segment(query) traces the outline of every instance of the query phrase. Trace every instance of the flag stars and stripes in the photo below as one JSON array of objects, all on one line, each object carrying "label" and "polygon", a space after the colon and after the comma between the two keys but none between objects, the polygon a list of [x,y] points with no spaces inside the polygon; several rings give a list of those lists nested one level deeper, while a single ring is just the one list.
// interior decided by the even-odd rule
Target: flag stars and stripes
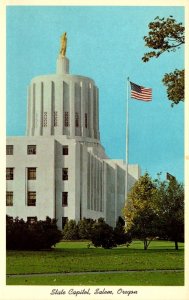
[{"label": "flag stars and stripes", "polygon": [[147,101],[151,101],[152,99],[152,90],[151,88],[147,88],[136,84],[132,82],[130,82],[131,88],[131,98],[133,98],[138,100]]}]

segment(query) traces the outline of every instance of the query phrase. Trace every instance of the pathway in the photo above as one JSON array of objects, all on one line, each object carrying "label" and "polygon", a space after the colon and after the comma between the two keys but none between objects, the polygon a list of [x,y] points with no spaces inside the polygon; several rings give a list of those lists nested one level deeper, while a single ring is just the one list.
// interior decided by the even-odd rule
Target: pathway
[{"label": "pathway", "polygon": [[111,274],[109,273],[117,274],[121,273],[121,274],[125,273],[144,272],[182,272],[185,270],[183,269],[157,269],[159,270],[154,269],[151,269],[147,270],[139,270],[115,271],[101,271],[77,272],[66,272],[48,273],[41,273],[23,274],[7,274],[7,277],[28,277],[47,276],[73,276],[91,274]]}]

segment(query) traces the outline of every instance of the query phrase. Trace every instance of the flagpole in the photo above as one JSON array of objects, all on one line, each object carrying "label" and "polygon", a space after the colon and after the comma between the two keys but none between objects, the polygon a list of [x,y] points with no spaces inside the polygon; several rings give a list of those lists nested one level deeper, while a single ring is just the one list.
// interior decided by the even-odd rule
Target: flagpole
[{"label": "flagpole", "polygon": [[128,170],[129,154],[129,76],[127,79],[127,93],[126,110],[126,166],[125,183],[125,202],[127,198],[128,188]]}]

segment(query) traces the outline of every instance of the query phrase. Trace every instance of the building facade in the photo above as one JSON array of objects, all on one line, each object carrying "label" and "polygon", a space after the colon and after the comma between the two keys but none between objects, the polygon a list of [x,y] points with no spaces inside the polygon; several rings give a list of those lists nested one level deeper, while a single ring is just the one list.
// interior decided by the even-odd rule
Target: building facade
[{"label": "building facade", "polygon": [[[114,227],[119,216],[121,216],[125,201],[125,181],[126,163],[121,160],[112,160],[108,158],[103,147],[100,142],[99,121],[99,98],[98,89],[93,80],[87,77],[69,74],[69,61],[65,56],[59,55],[57,59],[56,74],[40,76],[33,78],[28,88],[28,99],[26,137],[7,137],[6,199],[7,214],[12,217],[19,217],[25,220],[44,220],[47,216],[57,219],[58,228],[62,229],[67,219],[73,219],[77,221],[85,217],[95,219],[102,217],[109,224]],[[140,169],[138,165],[128,165],[128,186],[131,187],[140,175]]]}]

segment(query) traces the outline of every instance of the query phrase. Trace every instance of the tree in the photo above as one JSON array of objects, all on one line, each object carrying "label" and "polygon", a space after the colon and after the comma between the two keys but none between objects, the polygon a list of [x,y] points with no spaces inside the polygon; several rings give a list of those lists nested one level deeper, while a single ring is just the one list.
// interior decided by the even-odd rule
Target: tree
[{"label": "tree", "polygon": [[77,240],[79,238],[78,231],[78,227],[75,220],[70,220],[68,221],[67,221],[64,227],[63,232],[63,239],[68,240]]},{"label": "tree", "polygon": [[155,185],[147,172],[143,175],[139,179],[132,188],[128,195],[128,198],[124,209],[124,213],[126,224],[126,232],[131,234],[133,238],[137,238],[143,241],[144,245],[144,248],[146,251],[150,243],[157,235],[158,231],[157,224],[157,216],[153,199],[155,192],[156,194],[156,189]]},{"label": "tree", "polygon": [[[153,51],[144,54],[142,61],[147,62],[153,57],[157,58],[162,54],[166,52],[174,52],[178,49],[184,44],[185,40],[185,29],[182,23],[177,23],[175,19],[171,15],[168,19],[156,17],[153,22],[150,22],[148,26],[149,30],[148,36],[144,36],[145,46],[153,49]],[[178,104],[180,101],[184,101],[184,70],[176,70],[173,72],[165,74],[163,80],[163,84],[167,87],[167,91],[168,99],[172,101],[171,107],[175,105],[173,104]]]},{"label": "tree", "polygon": [[128,199],[124,210],[126,222],[126,231],[132,235],[132,237],[138,238],[144,241],[144,249],[147,249],[150,242],[157,236],[163,239],[168,239],[175,242],[175,249],[178,250],[178,242],[184,241],[184,188],[182,184],[178,182],[174,176],[169,176],[169,181],[161,181],[160,178],[152,180],[147,173],[145,175],[140,177],[133,187],[128,195]]},{"label": "tree", "polygon": [[114,238],[116,245],[121,245],[126,244],[128,247],[132,241],[131,234],[125,232],[125,223],[123,219],[121,218],[123,217],[119,217],[116,223],[116,227],[114,229]]},{"label": "tree", "polygon": [[94,223],[94,220],[90,219],[87,219],[85,218],[81,220],[78,223],[78,230],[79,238],[81,239],[85,239],[90,240],[91,238],[92,227]]},{"label": "tree", "polygon": [[181,101],[184,101],[184,70],[177,70],[177,68],[174,72],[166,73],[164,76],[163,80],[162,80],[164,84],[167,88],[167,92],[168,98],[169,100],[173,101],[174,104],[171,104],[172,106],[175,104],[177,104]]},{"label": "tree", "polygon": [[176,178],[172,177],[169,181],[163,181],[157,180],[157,192],[154,197],[155,197],[156,208],[159,219],[159,225],[160,231],[159,235],[163,237],[163,238],[167,238],[175,242],[175,249],[178,250],[178,242],[184,241],[184,190],[183,185],[177,182]]},{"label": "tree", "polygon": [[99,218],[97,222],[94,223],[91,236],[91,241],[95,247],[102,247],[106,249],[109,249],[115,247],[116,245],[114,238],[114,235],[113,228],[106,223],[105,222],[102,218]]}]

